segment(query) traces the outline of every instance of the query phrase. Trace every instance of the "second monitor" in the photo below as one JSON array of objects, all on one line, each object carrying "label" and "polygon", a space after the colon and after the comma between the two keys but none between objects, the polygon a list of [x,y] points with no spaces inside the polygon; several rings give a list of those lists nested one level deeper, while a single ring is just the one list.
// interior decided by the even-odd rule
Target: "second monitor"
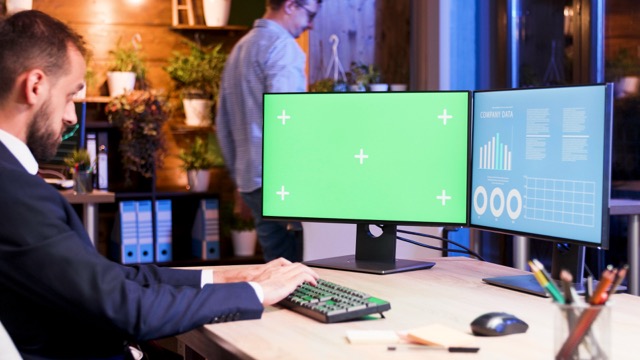
[{"label": "second monitor", "polygon": [[[355,255],[314,261],[312,265],[359,271],[386,273],[429,267],[434,264],[395,259],[396,225],[468,225],[468,212],[470,120],[470,93],[466,91],[450,92],[325,93],[264,94],[263,171],[263,217],[274,219],[288,219],[302,221],[345,222],[358,224]],[[383,235],[376,237],[370,233],[369,224],[382,225]]]}]

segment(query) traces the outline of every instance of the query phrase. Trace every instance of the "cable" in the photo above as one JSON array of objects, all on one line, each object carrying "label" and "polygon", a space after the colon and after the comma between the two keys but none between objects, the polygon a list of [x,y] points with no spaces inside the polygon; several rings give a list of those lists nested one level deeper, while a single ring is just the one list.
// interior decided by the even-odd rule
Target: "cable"
[{"label": "cable", "polygon": [[410,239],[397,236],[396,238],[399,240],[403,241],[419,246],[427,248],[434,250],[445,251],[459,253],[469,254],[474,256],[476,255],[471,254],[467,251],[465,250],[451,249],[447,249],[440,247],[430,245],[423,243]]},{"label": "cable", "polygon": [[[431,238],[460,247],[466,251],[462,251],[453,249],[446,249],[446,251],[455,252],[459,252],[466,253],[477,258],[482,261],[485,261],[485,259],[467,247],[452,240],[440,237],[434,235],[426,234],[410,231],[398,229],[397,232],[406,234]],[[402,240],[405,241],[407,240]]]}]

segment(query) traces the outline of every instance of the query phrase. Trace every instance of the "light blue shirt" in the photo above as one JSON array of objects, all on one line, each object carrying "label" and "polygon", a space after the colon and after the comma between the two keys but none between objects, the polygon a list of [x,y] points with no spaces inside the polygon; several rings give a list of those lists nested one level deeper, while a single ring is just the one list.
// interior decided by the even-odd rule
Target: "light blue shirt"
[{"label": "light blue shirt", "polygon": [[225,65],[222,80],[216,119],[216,131],[225,161],[232,177],[240,192],[250,192],[262,187],[262,147],[263,125],[263,93],[306,92],[306,77],[305,72],[306,56],[291,34],[276,22],[265,19],[257,19],[252,30],[235,45]]}]

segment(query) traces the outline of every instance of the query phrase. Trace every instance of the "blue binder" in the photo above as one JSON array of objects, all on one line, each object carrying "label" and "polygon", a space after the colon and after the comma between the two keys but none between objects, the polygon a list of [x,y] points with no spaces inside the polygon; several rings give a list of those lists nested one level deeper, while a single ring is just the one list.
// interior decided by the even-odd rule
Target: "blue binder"
[{"label": "blue binder", "polygon": [[154,260],[154,243],[153,239],[152,202],[151,200],[142,200],[136,202],[137,218],[137,231],[138,253],[140,263],[152,263]]},{"label": "blue binder", "polygon": [[197,258],[205,260],[220,259],[219,226],[219,203],[217,199],[201,199],[192,230],[192,254]]},{"label": "blue binder", "polygon": [[156,248],[155,254],[157,262],[167,262],[172,260],[172,205],[171,200],[156,200]]},{"label": "blue binder", "polygon": [[124,264],[131,264],[139,262],[137,234],[137,214],[135,201],[121,201],[119,204],[119,212],[114,225],[114,231],[112,234],[112,257]]}]

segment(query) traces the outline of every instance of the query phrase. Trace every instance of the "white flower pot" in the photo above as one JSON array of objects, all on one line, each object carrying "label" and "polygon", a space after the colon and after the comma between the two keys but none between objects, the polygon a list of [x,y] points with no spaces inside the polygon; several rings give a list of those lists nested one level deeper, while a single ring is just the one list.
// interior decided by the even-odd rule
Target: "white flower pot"
[{"label": "white flower pot", "polygon": [[207,26],[215,27],[226,26],[228,22],[231,5],[231,0],[203,0],[203,7],[205,22]]},{"label": "white flower pot", "polygon": [[395,91],[393,92],[400,91],[407,91],[407,84],[390,84],[390,91]]},{"label": "white flower pot", "polygon": [[388,91],[389,87],[389,85],[385,83],[376,83],[368,85],[371,92],[384,92]]},{"label": "white flower pot", "polygon": [[182,100],[186,118],[185,121],[186,125],[193,126],[206,126],[211,124],[211,111],[212,101],[205,99],[190,99],[186,98]]},{"label": "white flower pot", "polygon": [[627,76],[623,77],[615,83],[614,91],[617,98],[623,98],[638,93],[639,86],[640,82],[640,77],[634,76]]},{"label": "white flower pot", "polygon": [[32,0],[7,0],[6,5],[7,15],[11,15],[17,12],[25,10],[31,10],[32,8]]},{"label": "white flower pot", "polygon": [[231,233],[234,252],[234,256],[251,256],[255,254],[256,245],[257,241],[257,234],[255,230],[242,231],[238,231],[232,230]]},{"label": "white flower pot", "polygon": [[204,170],[191,170],[187,171],[187,178],[188,182],[189,190],[195,192],[204,192],[208,190],[210,177],[210,173],[208,169]]},{"label": "white flower pot", "polygon": [[129,72],[111,71],[107,73],[107,78],[109,93],[111,97],[114,97],[122,95],[134,89],[136,80],[136,74],[133,72]]}]

